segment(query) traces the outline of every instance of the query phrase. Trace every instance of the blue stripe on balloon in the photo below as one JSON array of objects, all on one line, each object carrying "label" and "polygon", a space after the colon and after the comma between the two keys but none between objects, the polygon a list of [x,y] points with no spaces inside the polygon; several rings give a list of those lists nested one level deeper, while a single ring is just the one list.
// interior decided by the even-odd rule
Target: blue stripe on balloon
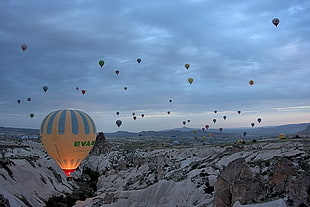
[{"label": "blue stripe on balloon", "polygon": [[96,134],[96,128],[94,123],[90,116],[87,115],[91,122],[92,123],[93,133]]},{"label": "blue stripe on balloon", "polygon": [[56,111],[52,113],[47,125],[47,134],[49,134],[49,136],[52,132],[53,120],[54,122],[55,117],[58,113],[60,110],[59,110],[57,111]]},{"label": "blue stripe on balloon", "polygon": [[78,135],[79,129],[78,122],[75,112],[72,110],[70,110],[72,126],[72,133],[76,135],[77,133]]},{"label": "blue stripe on balloon", "polygon": [[89,124],[85,116],[82,112],[78,111],[77,111],[80,115],[83,121],[84,127],[84,132],[85,134],[89,134],[90,133]]},{"label": "blue stripe on balloon", "polygon": [[66,115],[66,110],[63,110],[61,113],[60,118],[59,116],[58,129],[58,133],[62,135],[63,134],[65,133]]},{"label": "blue stripe on balloon", "polygon": [[52,115],[52,112],[48,114],[44,119],[41,124],[40,131],[41,134],[43,134],[44,130],[45,123],[47,119],[50,115],[51,113]]}]

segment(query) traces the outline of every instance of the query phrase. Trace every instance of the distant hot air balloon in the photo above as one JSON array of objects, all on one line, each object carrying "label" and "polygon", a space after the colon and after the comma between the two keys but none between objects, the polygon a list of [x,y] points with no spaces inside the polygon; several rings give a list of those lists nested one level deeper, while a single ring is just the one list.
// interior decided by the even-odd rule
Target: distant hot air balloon
[{"label": "distant hot air balloon", "polygon": [[82,90],[81,93],[84,95],[86,92],[86,90]]},{"label": "distant hot air balloon", "polygon": [[287,136],[283,133],[280,133],[279,136],[280,139],[285,139],[286,137]]},{"label": "distant hot air balloon", "polygon": [[254,82],[253,80],[250,80],[249,83],[251,86],[255,83]]},{"label": "distant hot air balloon", "polygon": [[125,85],[124,90],[127,90],[127,87]]},{"label": "distant hot air balloon", "polygon": [[45,85],[46,86],[43,86],[44,93],[45,92],[47,92],[48,88],[49,87]]},{"label": "distant hot air balloon", "polygon": [[115,71],[116,75],[119,75],[119,72],[121,71],[117,70]]},{"label": "distant hot air balloon", "polygon": [[144,116],[144,114],[141,114],[142,119]]},{"label": "distant hot air balloon", "polygon": [[169,102],[172,103],[172,100],[170,98]]},{"label": "distant hot air balloon", "polygon": [[213,119],[213,122],[216,123],[216,119]]},{"label": "distant hot air balloon", "polygon": [[243,136],[246,136],[247,134],[247,132],[243,132]]},{"label": "distant hot air balloon", "polygon": [[135,112],[133,112],[132,115],[135,116]]},{"label": "distant hot air balloon", "polygon": [[227,118],[227,116],[223,116],[223,119],[226,120]]},{"label": "distant hot air balloon", "polygon": [[185,64],[185,68],[188,69],[189,69],[190,65],[191,64]]},{"label": "distant hot air balloon", "polygon": [[214,113],[217,113],[217,110],[215,110]]},{"label": "distant hot air balloon", "polygon": [[219,131],[222,132],[223,130],[223,128],[219,128]]},{"label": "distant hot air balloon", "polygon": [[186,123],[186,121],[183,121],[183,125],[187,124]]},{"label": "distant hot air balloon", "polygon": [[70,177],[70,173],[75,171],[76,169],[94,146],[96,139],[96,130],[95,125],[93,121],[89,115],[84,112],[77,110],[70,109],[66,110],[60,110],[54,111],[48,114],[43,120],[41,124],[40,131],[41,136],[44,147],[50,156],[54,159],[61,169],[65,172],[66,176]]},{"label": "distant hot air balloon", "polygon": [[272,21],[273,24],[277,27],[280,21],[278,18],[273,18]]},{"label": "distant hot air balloon", "polygon": [[240,110],[236,113],[241,114],[241,111]]},{"label": "distant hot air balloon", "polygon": [[117,126],[120,127],[122,123],[122,121],[121,120],[117,120],[116,123]]},{"label": "distant hot air balloon", "polygon": [[141,58],[138,58],[137,61],[139,63],[141,63]]},{"label": "distant hot air balloon", "polygon": [[169,111],[167,111],[168,116],[171,112]]},{"label": "distant hot air balloon", "polygon": [[138,118],[135,116],[133,116],[133,119],[136,120]]},{"label": "distant hot air balloon", "polygon": [[116,115],[119,115],[121,113],[117,112],[116,111]]},{"label": "distant hot air balloon", "polygon": [[190,123],[190,120],[187,120],[188,123]]},{"label": "distant hot air balloon", "polygon": [[260,123],[262,119],[260,118],[257,119],[258,123]]},{"label": "distant hot air balloon", "polygon": [[205,125],[205,129],[209,129],[209,125]]},{"label": "distant hot air balloon", "polygon": [[192,78],[188,78],[188,81],[191,85],[193,83],[194,79]]},{"label": "distant hot air balloon", "polygon": [[27,101],[30,102],[31,100],[30,96],[28,99],[27,97]]},{"label": "distant hot air balloon", "polygon": [[29,115],[32,119],[34,117],[34,113],[30,113]]},{"label": "distant hot air balloon", "polygon": [[27,48],[27,44],[22,44],[21,47],[21,48],[24,52]]},{"label": "distant hot air balloon", "polygon": [[251,123],[251,126],[254,127],[255,123]]},{"label": "distant hot air balloon", "polygon": [[20,104],[21,102],[20,98],[19,100],[18,98],[17,103]]},{"label": "distant hot air balloon", "polygon": [[99,60],[99,64],[102,68],[105,63],[104,60]]},{"label": "distant hot air balloon", "polygon": [[204,133],[205,129],[206,128],[201,128]]},{"label": "distant hot air balloon", "polygon": [[79,89],[79,87],[76,87],[76,91],[80,90]]}]

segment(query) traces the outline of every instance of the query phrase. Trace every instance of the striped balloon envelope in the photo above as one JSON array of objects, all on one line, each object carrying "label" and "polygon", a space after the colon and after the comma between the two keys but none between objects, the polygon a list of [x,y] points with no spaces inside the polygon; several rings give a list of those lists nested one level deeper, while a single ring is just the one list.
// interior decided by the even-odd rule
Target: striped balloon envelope
[{"label": "striped balloon envelope", "polygon": [[96,137],[96,130],[94,122],[89,115],[84,112],[78,110],[68,109],[63,110],[59,110],[49,113],[42,121],[40,129],[40,133],[44,147],[48,153],[56,162],[65,173],[69,177],[70,173],[75,171],[82,161],[92,149],[95,143]]}]

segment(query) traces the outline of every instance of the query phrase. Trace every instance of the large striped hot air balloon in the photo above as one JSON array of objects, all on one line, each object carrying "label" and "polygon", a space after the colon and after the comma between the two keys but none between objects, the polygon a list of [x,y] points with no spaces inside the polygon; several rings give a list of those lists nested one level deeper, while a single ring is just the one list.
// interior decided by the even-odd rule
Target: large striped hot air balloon
[{"label": "large striped hot air balloon", "polygon": [[59,110],[52,112],[45,117],[41,124],[40,131],[42,138],[42,142],[45,148],[48,153],[56,162],[69,178],[72,171],[73,173],[93,147],[95,143],[96,137],[96,130],[95,125],[93,121],[89,115],[84,112],[76,110],[67,109],[65,110]]}]

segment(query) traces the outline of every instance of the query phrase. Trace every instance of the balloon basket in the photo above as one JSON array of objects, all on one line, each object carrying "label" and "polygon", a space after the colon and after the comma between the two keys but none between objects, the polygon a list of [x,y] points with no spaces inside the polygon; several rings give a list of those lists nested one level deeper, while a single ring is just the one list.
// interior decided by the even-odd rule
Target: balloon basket
[{"label": "balloon basket", "polygon": [[70,177],[67,177],[67,181],[73,181],[73,177],[72,176],[68,176]]}]

